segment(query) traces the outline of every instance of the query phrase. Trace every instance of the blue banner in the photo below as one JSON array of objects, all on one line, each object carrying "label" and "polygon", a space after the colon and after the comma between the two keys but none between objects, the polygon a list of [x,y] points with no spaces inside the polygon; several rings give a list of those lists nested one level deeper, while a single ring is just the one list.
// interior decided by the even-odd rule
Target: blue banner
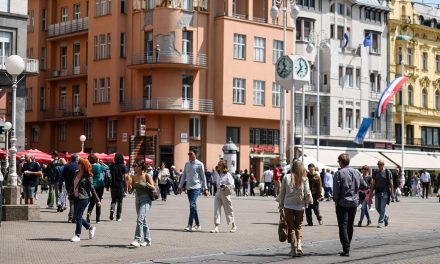
[{"label": "blue banner", "polygon": [[362,144],[364,140],[365,136],[368,131],[368,130],[372,123],[373,119],[371,118],[363,118],[361,125],[356,136],[354,140],[354,143],[358,144]]}]

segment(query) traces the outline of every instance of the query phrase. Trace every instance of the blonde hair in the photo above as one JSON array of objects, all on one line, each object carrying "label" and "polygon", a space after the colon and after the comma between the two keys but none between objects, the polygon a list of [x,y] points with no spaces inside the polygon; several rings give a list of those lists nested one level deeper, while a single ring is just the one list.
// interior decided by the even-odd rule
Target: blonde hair
[{"label": "blonde hair", "polygon": [[224,174],[228,172],[228,170],[227,165],[225,161],[219,161],[218,164],[218,168],[219,172]]},{"label": "blonde hair", "polygon": [[292,162],[291,169],[291,175],[293,175],[292,179],[294,179],[294,181],[292,181],[292,185],[296,187],[296,188],[300,188],[302,183],[306,180],[305,179],[306,172],[302,162],[298,160],[296,160]]}]

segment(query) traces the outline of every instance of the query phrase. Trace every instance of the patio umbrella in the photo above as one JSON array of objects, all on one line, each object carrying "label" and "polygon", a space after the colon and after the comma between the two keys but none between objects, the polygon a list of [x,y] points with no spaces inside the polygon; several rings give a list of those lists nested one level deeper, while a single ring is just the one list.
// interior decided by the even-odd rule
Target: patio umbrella
[{"label": "patio umbrella", "polygon": [[28,149],[30,150],[25,150],[17,153],[16,155],[17,159],[18,159],[26,154],[28,154],[32,155],[35,159],[35,161],[40,163],[44,163],[46,164],[51,162],[52,161],[52,157],[51,155],[37,149]]}]

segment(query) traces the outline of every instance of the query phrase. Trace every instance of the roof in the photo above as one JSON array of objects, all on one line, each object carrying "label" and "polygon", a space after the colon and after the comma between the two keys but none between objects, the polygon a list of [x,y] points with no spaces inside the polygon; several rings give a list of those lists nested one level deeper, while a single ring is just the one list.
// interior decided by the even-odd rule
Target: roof
[{"label": "roof", "polygon": [[372,0],[354,0],[353,2],[359,5],[369,7],[386,11],[390,11],[390,8],[386,5],[386,1]]},{"label": "roof", "polygon": [[413,5],[414,11],[418,14],[423,16],[428,19],[430,19],[434,18],[438,20],[440,19],[440,9],[438,8],[436,8],[430,5],[419,3],[414,2]]}]

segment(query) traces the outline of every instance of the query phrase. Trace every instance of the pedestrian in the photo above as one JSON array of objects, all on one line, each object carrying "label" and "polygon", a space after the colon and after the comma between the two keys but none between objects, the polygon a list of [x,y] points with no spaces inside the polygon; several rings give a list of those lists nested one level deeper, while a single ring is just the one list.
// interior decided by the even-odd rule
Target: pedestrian
[{"label": "pedestrian", "polygon": [[265,171],[263,172],[264,180],[264,192],[263,190],[264,195],[269,196],[270,194],[271,188],[272,188],[273,172],[270,168],[271,167],[267,167]]},{"label": "pedestrian", "polygon": [[309,186],[310,189],[312,194],[313,200],[313,204],[307,207],[305,211],[306,213],[307,225],[309,226],[313,226],[312,209],[318,220],[319,225],[323,224],[322,216],[320,213],[319,207],[319,203],[322,199],[323,201],[322,190],[322,186],[321,179],[319,174],[315,169],[314,163],[310,163],[308,166],[308,171],[307,175]]},{"label": "pedestrian", "polygon": [[[147,170],[147,166],[144,160],[136,160],[133,166],[135,173],[134,179],[135,199],[135,203],[137,216],[135,233],[134,240],[131,245],[135,247],[146,246],[151,246],[151,238],[150,231],[147,220],[147,216],[150,209],[152,205],[152,201],[148,193],[149,189],[153,192],[156,188],[152,176],[146,172]],[[142,237],[144,237],[144,241],[142,242]]]},{"label": "pedestrian", "polygon": [[174,195],[177,195],[177,190],[178,178],[178,174],[174,165],[172,165],[170,171],[170,179],[171,185]]},{"label": "pedestrian", "polygon": [[37,162],[33,161],[33,158],[31,154],[25,154],[25,161],[22,166],[21,170],[23,177],[22,183],[25,202],[27,204],[34,205],[34,199],[36,192],[36,187],[38,184],[38,179],[43,176],[40,165]]},{"label": "pedestrian", "polygon": [[428,199],[429,187],[430,189],[431,181],[431,177],[429,173],[424,168],[420,176],[420,180],[422,185],[422,198],[424,198]]},{"label": "pedestrian", "polygon": [[390,201],[393,202],[400,202],[398,198],[400,190],[399,188],[400,182],[400,169],[398,166],[392,173],[392,177],[394,192],[394,198]]},{"label": "pedestrian", "polygon": [[[233,179],[234,177],[235,192],[237,197],[241,196],[241,176],[239,171],[237,170],[236,170]],[[220,172],[220,176],[221,174],[221,168],[219,168]]]},{"label": "pedestrian", "polygon": [[170,173],[164,162],[162,162],[160,168],[158,172],[158,175],[159,187],[162,201],[165,201],[166,203],[169,187],[169,181]]},{"label": "pedestrian", "polygon": [[223,160],[218,162],[219,175],[216,179],[215,185],[216,183],[218,190],[215,196],[214,201],[214,228],[210,233],[219,233],[219,227],[221,219],[221,207],[223,206],[228,226],[230,223],[231,225],[230,233],[236,232],[237,228],[235,222],[233,209],[232,205],[231,194],[232,190],[234,187],[234,179],[228,171],[227,165]]},{"label": "pedestrian", "polygon": [[96,227],[94,227],[87,221],[83,218],[83,214],[91,198],[95,200],[97,208],[101,206],[100,200],[99,199],[94,188],[91,180],[93,176],[92,172],[92,168],[90,162],[86,159],[80,158],[78,164],[78,170],[75,177],[74,181],[73,192],[73,197],[75,201],[75,220],[76,224],[75,235],[71,240],[73,242],[80,242],[81,231],[83,226],[89,231],[89,239],[91,239],[95,236]]},{"label": "pedestrian", "polygon": [[324,177],[324,196],[329,202],[332,197],[333,193],[333,176],[330,172],[330,169],[326,169]]},{"label": "pedestrian", "polygon": [[66,164],[66,160],[64,158],[60,158],[59,161],[59,166],[55,166],[55,186],[56,194],[57,212],[62,212],[67,208],[66,203],[67,191],[65,185],[66,184],[62,181],[64,168]]},{"label": "pedestrian", "polygon": [[[90,154],[88,158],[89,162],[91,163],[93,176],[93,186],[96,192],[100,202],[102,200],[105,186],[104,181],[104,177],[105,171],[109,169],[109,167],[101,161],[99,161],[98,157],[94,154]],[[90,218],[94,207],[95,205],[95,200],[92,199],[88,207],[87,214],[87,222],[90,222]],[[100,223],[101,209],[101,207],[97,207],[96,210],[96,224]]]},{"label": "pedestrian", "polygon": [[213,185],[213,195],[215,196],[217,192],[217,188],[216,184],[215,184],[217,180],[215,180],[219,177],[218,166],[216,166],[214,170],[213,168],[211,175],[212,179],[211,179],[214,184]]},{"label": "pedestrian", "polygon": [[[124,164],[124,159],[122,154],[116,152],[114,159],[114,163],[110,165],[111,182],[109,187],[107,187],[107,192],[111,187],[111,204],[109,220],[114,220],[114,214],[116,210],[116,221],[122,221],[121,217],[123,200],[124,196],[125,182],[125,176],[128,172],[127,168]],[[117,204],[117,211],[116,209]]]},{"label": "pedestrian", "polygon": [[[185,190],[186,188],[190,207],[190,211],[188,221],[188,225],[184,229],[184,231],[201,231],[201,227],[198,214],[197,207],[197,200],[201,192],[207,197],[208,192],[206,183],[206,179],[204,171],[204,166],[202,162],[197,159],[197,151],[192,149],[188,152],[189,160],[185,165],[184,168],[179,186],[179,191],[183,190],[183,186],[186,182]],[[193,228],[193,223],[195,220],[195,225]]]},{"label": "pedestrian", "polygon": [[313,200],[311,192],[306,175],[306,172],[302,162],[298,160],[293,160],[290,173],[286,174],[283,178],[280,190],[280,193],[277,197],[276,201],[278,201],[280,213],[284,213],[286,222],[288,226],[288,241],[291,245],[291,250],[288,255],[294,256],[296,255],[301,256],[303,255],[302,246],[302,224],[304,216],[304,210],[308,204],[312,204]]},{"label": "pedestrian", "polygon": [[362,205],[360,219],[358,223],[358,227],[361,227],[364,216],[367,218],[367,226],[370,226],[372,222],[369,214],[369,210],[371,207],[371,203],[372,201],[370,189],[371,185],[372,177],[370,174],[370,170],[369,166],[365,165],[364,165],[361,170],[363,179],[367,185],[367,189],[365,190],[360,190],[359,195],[359,203]]},{"label": "pedestrian", "polygon": [[60,184],[64,183],[68,194],[69,204],[68,222],[70,222],[74,223],[75,221],[74,214],[75,216],[75,209],[74,205],[75,201],[72,195],[69,194],[73,193],[73,191],[75,175],[78,168],[78,157],[75,153],[71,155],[71,161],[64,167],[62,175],[62,179]]},{"label": "pedestrian", "polygon": [[250,196],[255,196],[255,192],[254,191],[256,184],[256,177],[255,177],[253,172],[251,172],[250,177]]},{"label": "pedestrian", "polygon": [[349,167],[350,161],[349,154],[343,153],[338,156],[338,162],[341,169],[335,173],[333,189],[334,193],[333,197],[336,207],[336,212],[339,230],[339,237],[343,250],[340,254],[340,256],[350,257],[350,246],[353,235],[353,226],[357,208],[359,204],[359,190],[368,188],[366,184],[358,170]]},{"label": "pedestrian", "polygon": [[390,203],[390,199],[394,197],[393,190],[393,185],[391,172],[387,169],[385,169],[385,164],[383,160],[378,160],[378,170],[376,170],[372,177],[371,188],[371,192],[373,196],[374,194],[375,200],[375,205],[376,209],[379,214],[378,224],[377,228],[381,228],[385,226],[388,226],[389,222],[389,217],[386,211],[386,205]]},{"label": "pedestrian", "polygon": [[273,171],[273,183],[275,195],[276,198],[279,194],[281,186],[281,165],[279,164],[277,164]]},{"label": "pedestrian", "polygon": [[205,173],[205,175],[207,183],[207,187],[210,194],[212,197],[212,185],[216,183],[214,182],[213,184],[212,177],[212,173],[208,170],[206,170]]},{"label": "pedestrian", "polygon": [[248,187],[249,189],[249,181],[250,175],[249,177],[248,171],[246,168],[243,173],[241,175],[242,184],[243,188],[243,195],[245,196],[249,196]]},{"label": "pedestrian", "polygon": [[52,160],[50,164],[48,165],[44,171],[47,178],[48,190],[47,206],[46,209],[50,209],[54,207],[57,204],[58,188],[56,188],[57,183],[56,174],[56,167],[60,165],[59,164],[58,152],[56,150],[52,151]]}]

